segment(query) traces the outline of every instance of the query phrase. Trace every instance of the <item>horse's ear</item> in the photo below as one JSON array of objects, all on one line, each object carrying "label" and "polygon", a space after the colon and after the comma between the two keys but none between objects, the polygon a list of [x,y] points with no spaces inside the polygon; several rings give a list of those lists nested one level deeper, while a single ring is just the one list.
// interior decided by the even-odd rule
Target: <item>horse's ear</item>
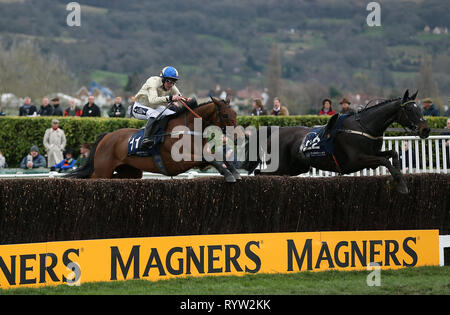
[{"label": "horse's ear", "polygon": [[409,97],[413,100],[415,100],[417,98],[418,90],[411,96]]},{"label": "horse's ear", "polygon": [[409,98],[409,90],[407,89],[404,94],[403,99],[403,103],[407,101]]},{"label": "horse's ear", "polygon": [[218,103],[219,102],[218,99],[212,96],[210,96],[211,100],[215,103]]}]

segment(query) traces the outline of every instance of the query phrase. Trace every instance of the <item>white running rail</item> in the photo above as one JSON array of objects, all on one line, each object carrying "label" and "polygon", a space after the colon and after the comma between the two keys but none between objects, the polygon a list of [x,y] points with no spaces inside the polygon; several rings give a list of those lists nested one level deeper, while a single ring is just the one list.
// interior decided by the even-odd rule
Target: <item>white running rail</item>
[{"label": "white running rail", "polygon": [[[449,162],[450,152],[450,134],[443,136],[431,136],[426,139],[421,139],[416,136],[406,136],[384,137],[383,142],[382,150],[396,150],[401,158],[401,165],[402,173],[406,174],[421,173],[439,173],[450,174]],[[366,169],[349,175],[351,176],[361,176],[384,175],[388,175],[389,171],[384,167],[378,167],[376,170]],[[331,172],[314,169],[313,167],[309,174],[307,173],[299,176],[333,176],[338,174]],[[405,149],[408,145],[408,150]]]},{"label": "white running rail", "polygon": [[[431,136],[426,139],[421,139],[416,136],[406,136],[384,137],[382,150],[394,150],[398,152],[401,157],[407,156],[401,159],[401,166],[403,174],[426,173],[439,173],[450,174],[450,144],[450,134],[443,136]],[[143,179],[169,179],[173,178],[182,179],[186,179],[210,176],[219,176],[219,173],[199,172],[192,170],[173,177],[166,176],[155,173],[143,172]],[[0,179],[5,178],[36,178],[59,177],[63,175],[55,172],[32,174],[0,174]],[[349,175],[351,176],[361,176],[388,175],[389,171],[384,167],[380,167],[374,170],[366,169]],[[310,172],[298,176],[305,177],[319,177],[334,176],[338,173],[319,170],[312,168]],[[407,152],[405,147],[406,143],[409,149]],[[246,177],[246,172],[240,174]],[[262,169],[265,168],[263,163]]]}]

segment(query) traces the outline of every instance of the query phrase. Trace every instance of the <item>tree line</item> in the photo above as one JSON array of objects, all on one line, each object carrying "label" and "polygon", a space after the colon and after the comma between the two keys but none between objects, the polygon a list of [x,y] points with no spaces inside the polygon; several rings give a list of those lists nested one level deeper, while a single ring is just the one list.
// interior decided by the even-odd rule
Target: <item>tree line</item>
[{"label": "tree line", "polygon": [[[432,69],[439,93],[450,96],[449,36],[434,37],[421,34],[424,26],[448,26],[447,0],[429,0],[422,2],[386,1],[382,3],[382,27],[370,28],[364,23],[368,12],[361,1],[260,1],[256,0],[228,1],[175,0],[168,3],[162,0],[148,1],[131,0],[123,1],[92,0],[79,2],[82,6],[80,27],[68,27],[66,23],[66,0],[28,0],[21,2],[0,2],[0,11],[4,13],[0,22],[0,35],[4,50],[9,50],[21,40],[33,41],[47,60],[60,56],[59,62],[65,64],[65,74],[87,85],[93,70],[101,70],[145,77],[159,73],[161,67],[169,64],[179,68],[189,93],[199,89],[211,89],[216,83],[236,90],[249,85],[259,88],[265,87],[271,71],[281,71],[283,94],[290,95],[301,89],[305,94],[296,96],[304,104],[311,101],[309,96],[319,91],[326,92],[364,91],[387,95],[403,89],[416,87],[423,56],[430,56]],[[272,63],[274,46],[279,50],[279,70],[274,70]]]}]

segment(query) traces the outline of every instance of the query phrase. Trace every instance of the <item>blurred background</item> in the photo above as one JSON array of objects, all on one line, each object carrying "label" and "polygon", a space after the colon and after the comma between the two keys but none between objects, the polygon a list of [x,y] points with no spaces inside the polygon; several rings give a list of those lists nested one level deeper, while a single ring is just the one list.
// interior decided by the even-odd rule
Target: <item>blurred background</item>
[{"label": "blurred background", "polygon": [[68,26],[66,20],[69,13],[66,8],[69,1],[53,0],[0,0],[0,82],[1,106],[6,113],[15,115],[25,96],[30,96],[35,104],[39,105],[43,96],[60,95],[64,106],[64,95],[82,100],[90,93],[95,93],[101,105],[111,104],[114,96],[119,95],[126,98],[136,93],[149,76],[158,75],[164,66],[171,65],[178,69],[181,79],[178,84],[183,94],[202,99],[214,94],[219,97],[229,95],[241,115],[251,112],[251,99],[262,96],[270,107],[272,98],[278,96],[292,114],[316,114],[320,109],[324,98],[331,98],[335,104],[344,96],[357,105],[364,105],[369,99],[401,96],[407,87],[411,91],[419,90],[419,99],[430,97],[443,115],[448,109],[450,94],[450,65],[449,0],[378,1],[381,7],[381,26],[369,27],[366,22],[368,1],[304,0],[192,0],[152,1],[132,0],[122,1],[100,0],[78,1],[81,6],[81,26]]}]

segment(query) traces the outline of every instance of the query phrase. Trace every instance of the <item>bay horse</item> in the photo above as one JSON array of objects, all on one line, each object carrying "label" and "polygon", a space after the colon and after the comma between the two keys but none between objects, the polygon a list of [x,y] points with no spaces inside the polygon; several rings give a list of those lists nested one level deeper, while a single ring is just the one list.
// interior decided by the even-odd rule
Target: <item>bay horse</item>
[{"label": "bay horse", "polygon": [[[383,140],[383,134],[392,123],[396,122],[423,139],[429,137],[430,129],[425,120],[420,109],[415,102],[417,92],[410,97],[407,89],[403,97],[387,100],[375,105],[366,108],[356,113],[349,115],[335,131],[333,143],[333,154],[319,157],[308,157],[300,150],[305,138],[313,128],[305,127],[291,127],[279,128],[279,162],[277,171],[266,172],[255,169],[259,161],[255,162],[249,162],[247,170],[250,172],[255,171],[255,175],[284,175],[295,176],[309,171],[311,167],[341,174],[348,174],[368,168],[375,169],[380,166],[386,167],[394,179],[397,191],[401,193],[408,193],[408,189],[402,175],[400,163],[397,152],[393,150],[381,151]],[[324,127],[324,132],[329,134],[338,121],[340,114],[334,114]],[[267,151],[271,150],[271,144],[269,140]],[[392,157],[392,163],[388,160]]]},{"label": "bay horse", "polygon": [[[214,161],[207,162],[200,157],[194,155],[202,150],[208,139],[203,139],[199,142],[192,141],[193,145],[190,153],[190,159],[175,161],[172,156],[172,147],[179,139],[172,136],[172,130],[178,126],[185,126],[190,130],[194,130],[194,118],[202,118],[202,133],[209,125],[214,125],[224,130],[226,126],[237,126],[236,113],[229,104],[230,100],[221,100],[211,97],[211,101],[192,107],[181,108],[168,123],[164,135],[164,139],[159,148],[160,161],[155,161],[154,157],[128,156],[128,145],[130,138],[140,129],[124,128],[112,132],[99,135],[93,146],[87,162],[83,167],[68,173],[63,177],[73,178],[142,178],[143,171],[158,173],[162,173],[161,162],[166,176],[175,176],[195,167],[203,167],[208,164],[214,165],[225,178],[228,183],[241,179],[235,168],[230,164],[221,163]],[[199,144],[203,147],[195,151],[195,143]],[[190,137],[199,136],[203,135],[194,135],[192,131]]]}]

